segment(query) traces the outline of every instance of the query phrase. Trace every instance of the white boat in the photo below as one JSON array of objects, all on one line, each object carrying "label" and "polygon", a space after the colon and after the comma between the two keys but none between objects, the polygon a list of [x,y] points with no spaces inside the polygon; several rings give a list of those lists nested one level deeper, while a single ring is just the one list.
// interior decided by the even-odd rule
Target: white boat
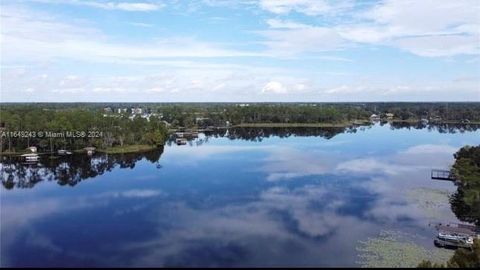
[{"label": "white boat", "polygon": [[179,145],[185,145],[187,144],[187,140],[184,138],[177,138],[176,140],[176,144]]},{"label": "white boat", "polygon": [[457,224],[453,223],[451,224],[439,224],[435,226],[438,231],[438,234],[434,242],[440,246],[447,246],[467,248],[471,248],[473,244],[475,238],[480,238],[479,228],[475,226],[467,224]]},{"label": "white boat", "polygon": [[451,234],[444,233],[440,232],[438,235],[438,237],[444,240],[449,241],[447,240],[456,241],[463,241],[467,243],[467,242],[471,242],[473,245],[473,238],[468,236],[463,235]]},{"label": "white boat", "polygon": [[71,155],[72,153],[72,152],[65,150],[61,149],[57,151],[57,154],[60,155]]}]

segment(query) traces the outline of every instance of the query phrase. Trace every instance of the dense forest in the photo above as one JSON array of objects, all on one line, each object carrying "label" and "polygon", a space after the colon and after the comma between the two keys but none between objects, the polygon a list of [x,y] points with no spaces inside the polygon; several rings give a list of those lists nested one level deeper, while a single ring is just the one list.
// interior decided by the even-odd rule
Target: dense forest
[{"label": "dense forest", "polygon": [[163,145],[166,138],[167,130],[159,117],[153,116],[147,119],[140,117],[130,118],[124,114],[117,117],[106,117],[97,110],[79,109],[49,109],[32,105],[26,106],[2,107],[0,114],[1,134],[0,138],[1,144],[0,152],[12,152],[21,151],[30,146],[37,146],[42,151],[46,152],[61,149],[68,149],[75,150],[90,146],[96,147],[100,149],[106,149],[117,146],[134,145],[149,145],[156,146]]},{"label": "dense forest", "polygon": [[144,112],[161,114],[163,119],[175,126],[192,126],[200,122],[216,126],[223,126],[226,120],[233,124],[250,123],[304,123],[339,122],[357,119],[367,119],[373,114],[383,116],[391,112],[393,120],[419,120],[423,118],[442,121],[458,121],[467,120],[473,122],[480,122],[480,102],[455,102],[447,103],[443,102],[427,103],[389,102],[378,102],[374,103],[44,103],[26,104],[18,103],[2,104],[1,109],[14,109],[40,108],[52,110],[62,110],[81,109],[103,113],[105,108],[115,115],[119,110],[123,113],[130,113],[136,108],[142,108]]},{"label": "dense forest", "polygon": [[[163,145],[168,136],[166,128],[194,128],[248,126],[248,124],[279,124],[287,126],[298,124],[324,124],[334,127],[348,127],[355,123],[366,123],[374,113],[377,120],[399,123],[403,122],[418,123],[425,127],[427,121],[430,124],[480,124],[480,103],[2,103],[0,107],[0,153],[21,151],[32,144],[45,152],[66,149],[74,150],[89,146],[106,149],[131,145],[145,145],[150,146]],[[34,132],[47,132],[53,133],[80,132],[79,136],[48,136],[44,133],[40,136]]]},{"label": "dense forest", "polygon": [[[455,162],[452,168],[452,173],[458,181],[458,185],[457,192],[451,198],[451,206],[454,213],[460,220],[480,225],[480,145],[478,146],[466,146],[462,148],[454,154]],[[451,259],[444,265],[433,264],[429,261],[424,261],[418,266],[424,268],[428,267],[433,268],[443,267],[458,268],[480,268],[480,243],[479,239],[475,239],[472,250],[462,249],[457,249]]]},{"label": "dense forest", "polygon": [[455,155],[455,162],[452,168],[452,172],[459,181],[457,192],[452,198],[452,207],[454,212],[460,220],[473,223],[480,225],[480,145],[478,146],[466,146],[460,149]]}]

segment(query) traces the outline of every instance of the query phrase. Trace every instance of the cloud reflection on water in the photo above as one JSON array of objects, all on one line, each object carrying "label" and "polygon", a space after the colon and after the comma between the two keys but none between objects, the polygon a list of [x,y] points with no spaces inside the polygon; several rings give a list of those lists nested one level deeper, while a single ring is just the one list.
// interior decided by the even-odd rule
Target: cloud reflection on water
[{"label": "cloud reflection on water", "polygon": [[[454,189],[449,183],[430,182],[429,177],[431,167],[443,167],[451,162],[457,146],[440,143],[392,146],[392,151],[385,153],[374,152],[374,142],[359,151],[354,141],[338,138],[342,143],[336,144],[332,141],[296,139],[290,144],[266,140],[260,143],[247,143],[215,144],[215,140],[198,147],[168,147],[160,162],[167,165],[160,170],[157,179],[151,171],[138,169],[137,177],[151,172],[153,177],[136,183],[126,178],[112,190],[99,187],[90,194],[63,196],[42,197],[38,202],[16,198],[10,201],[2,198],[2,247],[13,250],[42,250],[49,253],[56,265],[78,262],[89,262],[93,265],[144,266],[334,266],[353,266],[356,261],[356,242],[375,235],[385,228],[397,229],[402,228],[425,234],[425,227],[432,218],[425,215],[415,202],[409,201],[406,195],[409,191],[424,187],[447,189]],[[225,164],[216,162],[225,159],[237,160],[236,170],[228,173],[229,179],[215,179],[221,174],[209,174],[224,169]],[[456,220],[446,207],[441,209],[443,219]],[[2,250],[2,263],[19,264],[14,260],[6,260],[9,254]],[[89,240],[90,249],[79,246],[82,236]],[[190,177],[185,185],[177,189],[180,176]],[[97,220],[84,229],[82,221],[88,218]],[[19,240],[34,234],[30,241],[23,243]],[[233,184],[248,183],[235,189],[229,189]],[[56,232],[47,231],[46,227],[56,225]],[[330,143],[327,148],[320,147],[323,142]],[[258,176],[258,183],[249,178]],[[64,235],[71,235],[72,239],[64,239]],[[92,185],[102,182],[97,179]]]}]

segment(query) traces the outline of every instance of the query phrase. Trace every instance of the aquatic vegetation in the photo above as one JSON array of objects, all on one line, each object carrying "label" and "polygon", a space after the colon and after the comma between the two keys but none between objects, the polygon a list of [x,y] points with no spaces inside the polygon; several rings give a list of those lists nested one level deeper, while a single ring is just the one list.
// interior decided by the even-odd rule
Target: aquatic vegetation
[{"label": "aquatic vegetation", "polygon": [[408,191],[406,195],[407,201],[408,201],[416,205],[420,209],[421,209],[427,218],[433,220],[437,220],[442,221],[445,219],[445,215],[450,214],[451,216],[449,197],[450,199],[451,193],[446,190],[422,187],[420,188],[416,188]]},{"label": "aquatic vegetation", "polygon": [[412,238],[416,236],[396,231],[382,231],[378,237],[370,238],[365,241],[360,241],[357,250],[359,253],[359,259],[358,263],[363,267],[416,267],[421,261],[426,260],[436,263],[445,263],[454,252],[450,250],[433,248],[429,249],[414,243]]}]

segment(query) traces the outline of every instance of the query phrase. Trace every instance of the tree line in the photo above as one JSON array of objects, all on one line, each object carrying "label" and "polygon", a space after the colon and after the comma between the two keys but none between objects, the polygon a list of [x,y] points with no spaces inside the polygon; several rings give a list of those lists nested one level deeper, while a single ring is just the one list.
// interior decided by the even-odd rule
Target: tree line
[{"label": "tree line", "polygon": [[[0,131],[50,131],[54,132],[77,131],[101,131],[101,137],[69,138],[17,138],[10,136],[1,136],[0,152],[15,152],[33,144],[45,150],[67,149],[78,149],[89,145],[104,148],[136,144],[159,145],[164,144],[167,134],[166,124],[173,128],[191,128],[222,127],[254,123],[299,123],[312,124],[317,123],[340,124],[349,124],[356,120],[368,120],[373,113],[385,120],[418,121],[426,119],[436,123],[446,122],[469,123],[480,123],[480,102],[448,103],[385,103],[378,102],[374,103],[6,103],[0,104]],[[142,113],[135,112],[135,108],[141,108]]]},{"label": "tree line", "polygon": [[[140,144],[153,145],[163,145],[166,139],[167,131],[164,124],[159,117],[152,116],[149,120],[139,117],[130,118],[124,114],[114,117],[106,117],[97,109],[84,109],[80,108],[64,109],[45,108],[37,105],[27,105],[25,106],[2,106],[0,113],[0,148],[0,152],[12,152],[21,151],[30,146],[37,146],[41,150],[47,152],[62,149],[76,150],[89,146],[105,149],[110,147]],[[82,136],[68,136],[60,137],[48,136],[47,131],[52,133],[61,134],[68,132],[84,132]],[[39,136],[37,132],[43,132],[43,136]]]}]

